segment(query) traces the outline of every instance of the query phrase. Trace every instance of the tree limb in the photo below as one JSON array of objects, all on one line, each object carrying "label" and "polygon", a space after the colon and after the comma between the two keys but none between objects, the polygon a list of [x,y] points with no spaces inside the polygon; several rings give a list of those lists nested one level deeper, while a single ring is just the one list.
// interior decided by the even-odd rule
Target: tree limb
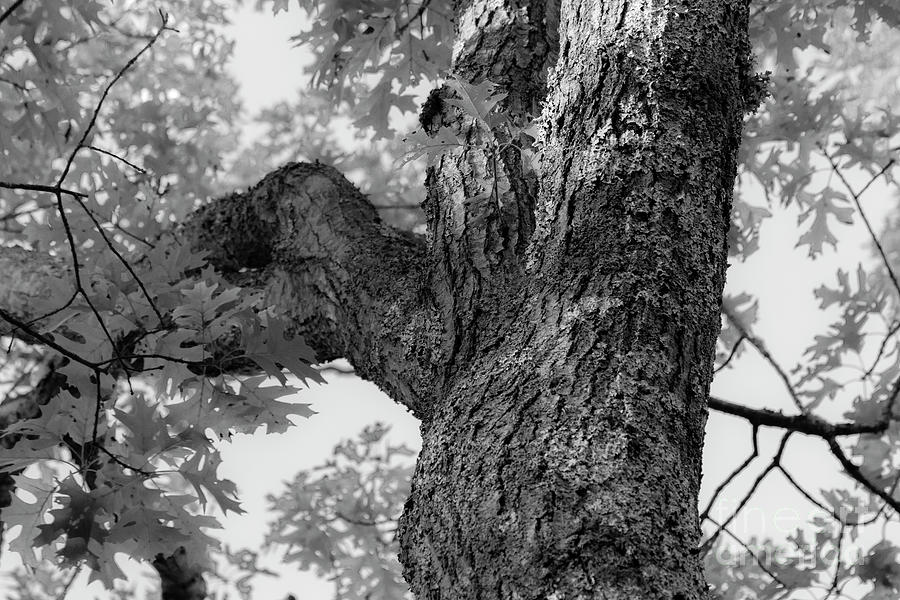
[{"label": "tree limb", "polygon": [[334,168],[321,164],[292,163],[274,172],[248,192],[223,198],[198,210],[183,231],[195,246],[210,252],[210,261],[237,283],[265,289],[268,302],[274,302],[312,347],[322,362],[345,356],[361,376],[383,387],[393,397],[424,419],[439,378],[437,353],[442,330],[427,289],[427,266],[424,239],[385,226],[369,201]]},{"label": "tree limb", "polygon": [[[850,460],[837,442],[837,437],[851,435],[883,433],[889,427],[890,419],[886,417],[874,424],[842,423],[830,423],[813,414],[788,415],[767,409],[755,409],[710,396],[709,407],[714,410],[743,418],[750,422],[754,427],[765,426],[781,428],[789,435],[795,432],[822,438],[827,443],[832,454],[838,461],[848,475],[871,493],[879,497],[889,506],[900,514],[900,500],[893,497],[893,487],[889,493],[865,476],[857,465]],[[786,471],[776,462],[769,468],[778,467],[790,482],[799,488]]]},{"label": "tree limb", "polygon": [[841,436],[864,434],[876,434],[884,432],[889,425],[889,421],[881,421],[870,424],[863,424],[850,422],[836,423],[831,423],[813,414],[809,413],[794,415],[787,415],[781,412],[768,409],[755,409],[716,397],[710,395],[709,402],[709,408],[727,414],[743,418],[755,426],[764,426],[780,428],[785,430],[828,439]]},{"label": "tree limb", "polygon": [[[360,375],[382,386],[391,396],[424,418],[438,382],[440,324],[428,295],[424,240],[385,226],[368,200],[336,170],[325,165],[293,163],[277,170],[245,194],[233,194],[201,207],[180,231],[194,247],[208,251],[212,263],[237,284],[266,291],[267,303],[276,303],[323,362],[346,356]],[[71,268],[50,256],[18,248],[4,248],[0,250],[0,274],[8,284],[0,289],[0,310],[20,325],[42,315],[34,314],[35,299],[71,293]],[[17,329],[8,321],[0,324],[0,334],[7,335]]]}]

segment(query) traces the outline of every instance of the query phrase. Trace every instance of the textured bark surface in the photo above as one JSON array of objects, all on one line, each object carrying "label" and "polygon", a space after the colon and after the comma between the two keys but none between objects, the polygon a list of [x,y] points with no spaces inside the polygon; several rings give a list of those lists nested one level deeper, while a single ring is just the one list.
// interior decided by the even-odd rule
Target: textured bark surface
[{"label": "textured bark surface", "polygon": [[[408,579],[418,598],[704,598],[707,592],[695,548],[699,534],[696,509],[708,385],[726,262],[725,239],[748,73],[747,8],[744,2],[712,0],[704,2],[563,2],[560,18],[559,56],[544,105],[545,157],[528,249],[499,289],[493,272],[487,284],[480,264],[503,264],[505,244],[443,247],[459,275],[459,265],[475,264],[465,275],[481,285],[455,286],[454,322],[476,324],[451,330],[457,352],[435,418],[423,425],[424,443],[402,525],[402,557]],[[456,226],[455,240],[491,239],[491,229],[460,217],[441,221],[435,231]],[[451,195],[431,190],[446,212],[463,210]],[[442,164],[437,180],[460,168]],[[472,2],[467,11],[496,4]],[[440,250],[446,236],[433,242]]]},{"label": "textured bark surface", "polygon": [[[561,3],[520,0],[457,1],[453,69],[458,78],[476,83],[488,77],[508,93],[504,108],[520,121],[542,104],[544,158],[540,173],[525,170],[515,149],[496,157],[476,143],[477,129],[439,100],[430,108],[425,128],[452,122],[473,139],[472,146],[448,155],[428,172],[427,241],[383,225],[367,200],[333,168],[318,164],[293,164],[276,171],[249,192],[221,199],[201,209],[182,232],[238,283],[265,289],[324,360],[341,356],[422,419],[423,447],[400,529],[404,573],[419,600],[702,599],[707,594],[696,549],[699,532],[696,508],[707,397],[726,261],[726,235],[742,115],[752,90],[745,0],[567,0]],[[20,287],[0,299],[27,312],[27,295],[45,293],[42,282],[66,276],[51,265],[23,271]],[[505,181],[501,195],[481,202],[487,175]],[[5,271],[24,269],[21,254],[0,265]]]},{"label": "textured bark surface", "polygon": [[321,362],[346,356],[361,376],[371,380],[421,418],[426,418],[435,393],[433,383],[440,361],[435,356],[441,333],[438,315],[426,298],[427,272],[424,240],[384,225],[368,200],[336,170],[322,164],[294,164],[279,169],[246,193],[220,199],[197,212],[184,231],[196,246],[211,252],[210,261],[240,284],[266,289],[266,302],[274,302],[293,320],[296,332],[304,335]]}]

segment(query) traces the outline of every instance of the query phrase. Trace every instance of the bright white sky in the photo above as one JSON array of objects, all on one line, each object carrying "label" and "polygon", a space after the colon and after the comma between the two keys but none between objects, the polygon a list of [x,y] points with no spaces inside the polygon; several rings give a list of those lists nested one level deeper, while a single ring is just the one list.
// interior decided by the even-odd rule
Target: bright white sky
[{"label": "bright white sky", "polygon": [[[222,540],[234,547],[256,548],[261,544],[267,523],[265,495],[280,492],[282,484],[298,471],[321,463],[340,440],[353,436],[364,426],[378,420],[393,425],[391,440],[419,447],[418,422],[371,385],[351,376],[330,376],[328,384],[302,392],[297,400],[309,403],[319,413],[284,435],[242,436],[225,449],[221,475],[237,482],[247,515],[228,518]],[[762,230],[761,250],[746,263],[732,265],[728,273],[729,291],[751,290],[760,300],[759,334],[766,340],[773,354],[787,367],[794,367],[815,333],[822,331],[832,316],[820,313],[811,291],[823,282],[833,282],[836,267],[854,270],[858,261],[869,261],[865,232],[859,223],[850,227],[839,226],[840,250],[814,262],[807,259],[805,250],[795,250],[797,214],[783,209]],[[297,12],[282,13],[277,17],[246,9],[236,12],[231,33],[237,40],[235,59],[229,67],[242,85],[242,97],[250,112],[288,98],[301,86],[300,66],[309,58],[289,44],[288,37],[297,30]],[[812,509],[775,474],[760,489],[747,512],[733,524],[736,533],[781,539],[808,520]],[[739,360],[740,369],[723,371],[712,386],[715,395],[754,406],[791,409],[782,384],[751,349]],[[703,499],[750,451],[749,428],[740,420],[712,414],[707,427]],[[280,579],[258,577],[254,599],[282,600],[291,592],[302,600],[332,600],[332,584],[289,566],[280,567],[277,555],[266,556],[265,565],[284,573]],[[814,491],[842,484],[835,464],[818,441],[795,436],[786,455],[798,479]],[[866,208],[879,225],[893,199],[877,188],[868,193]],[[734,506],[751,480],[745,477],[731,492],[723,494],[721,504]],[[78,600],[102,597],[97,587],[74,587],[69,598]],[[762,433],[763,455],[770,454],[779,434]],[[12,565],[10,553],[3,552],[3,569]]]}]

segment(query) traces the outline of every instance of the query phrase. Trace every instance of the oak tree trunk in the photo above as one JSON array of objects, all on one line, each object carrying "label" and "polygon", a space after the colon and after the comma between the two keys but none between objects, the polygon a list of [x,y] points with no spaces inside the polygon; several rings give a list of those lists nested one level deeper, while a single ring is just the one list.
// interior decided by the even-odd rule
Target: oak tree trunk
[{"label": "oak tree trunk", "polygon": [[[517,70],[523,46],[494,39],[528,27],[522,2],[470,2],[460,7],[460,34],[454,58],[458,76],[470,80],[488,76],[510,91],[512,108],[530,105],[525,93],[543,93],[544,157],[536,199],[508,198],[484,216],[458,200],[478,158],[465,155],[446,160],[430,174],[429,222],[439,298],[450,348],[439,397],[423,425],[423,448],[402,522],[402,560],[409,583],[419,599],[518,598],[690,599],[707,597],[696,546],[699,534],[696,508],[707,395],[726,263],[726,235],[748,73],[747,6],[743,1],[572,1],[562,2],[557,59],[546,88],[521,91]],[[496,47],[502,49],[482,63],[471,56]],[[533,216],[511,214],[534,206]]]},{"label": "oak tree trunk", "polygon": [[[428,171],[427,240],[383,225],[369,202],[334,169],[320,164],[291,164],[271,174],[251,191],[221,199],[199,210],[183,231],[239,284],[261,288],[291,319],[324,361],[342,356],[422,420],[423,444],[400,529],[404,573],[418,600],[703,599],[707,594],[699,557],[697,504],[706,406],[726,263],[726,236],[742,116],[754,97],[747,36],[748,0],[469,0],[455,4],[457,29],[452,70],[460,79],[477,83],[487,77],[508,94],[503,107],[519,124],[541,109],[543,161],[537,172],[526,169],[514,148],[495,156],[478,144],[446,155]],[[435,93],[423,122],[428,130],[447,123],[476,139],[476,127],[447,102],[447,89]],[[20,297],[40,291],[33,274],[54,271],[31,267],[24,291],[0,294],[0,305],[28,309]],[[485,180],[503,183],[485,200]]]}]

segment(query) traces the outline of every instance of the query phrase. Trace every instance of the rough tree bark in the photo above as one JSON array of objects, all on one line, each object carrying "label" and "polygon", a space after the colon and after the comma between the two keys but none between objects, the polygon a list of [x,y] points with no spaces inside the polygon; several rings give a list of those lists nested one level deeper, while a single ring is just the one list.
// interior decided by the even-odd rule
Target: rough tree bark
[{"label": "rough tree bark", "polygon": [[[465,156],[432,172],[429,212],[436,291],[450,345],[440,397],[423,429],[423,448],[402,523],[402,557],[407,577],[418,598],[701,598],[707,595],[698,558],[692,551],[699,537],[696,510],[707,394],[726,260],[725,244],[740,128],[749,84],[746,1],[580,1],[563,1],[559,26],[559,57],[549,78],[543,110],[545,155],[531,231],[504,225],[530,220],[505,218],[504,211],[528,209],[529,202],[506,202],[476,226],[461,199],[471,158]],[[461,77],[471,77],[469,52],[478,54],[506,29],[497,25],[498,3],[476,1],[459,6],[461,27],[454,58]],[[502,46],[489,75],[514,77],[522,46]],[[522,13],[509,3],[506,15]]]},{"label": "rough tree bark", "polygon": [[[268,290],[324,360],[342,356],[422,420],[423,447],[400,527],[404,573],[419,600],[503,599],[700,599],[708,596],[696,550],[699,532],[696,506],[707,398],[726,262],[726,235],[743,113],[754,97],[749,57],[747,0],[564,0],[561,5],[534,0],[472,0],[457,2],[453,70],[460,79],[476,82],[488,77],[509,93],[505,108],[516,116],[543,106],[544,158],[540,173],[526,173],[513,149],[494,160],[476,147],[446,156],[428,172],[427,241],[392,230],[381,223],[368,201],[334,169],[320,164],[288,164],[246,193],[222,199],[199,210],[184,232],[238,281]],[[424,124],[467,123],[437,96]],[[506,180],[501,197],[469,202],[483,190],[486,176]]]}]

